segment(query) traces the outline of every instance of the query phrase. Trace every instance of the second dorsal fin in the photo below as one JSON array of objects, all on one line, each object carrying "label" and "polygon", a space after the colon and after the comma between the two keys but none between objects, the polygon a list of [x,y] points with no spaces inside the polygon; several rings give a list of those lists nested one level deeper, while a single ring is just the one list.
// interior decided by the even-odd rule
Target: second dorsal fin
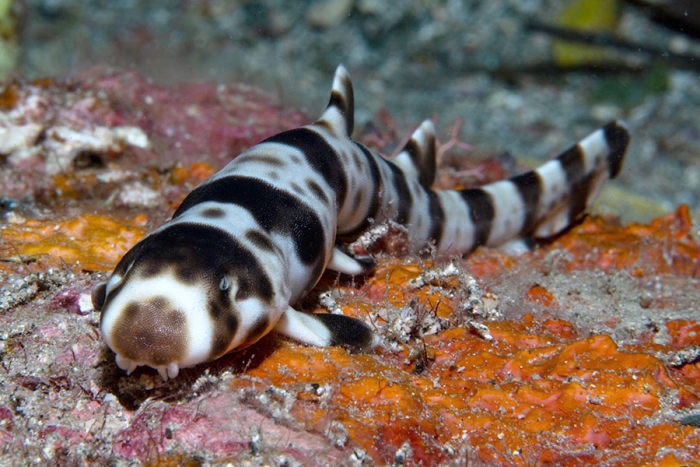
[{"label": "second dorsal fin", "polygon": [[351,136],[354,126],[354,97],[352,84],[348,72],[342,64],[336,68],[331,95],[327,108],[316,123],[324,126],[339,136]]},{"label": "second dorsal fin", "polygon": [[411,137],[402,150],[392,161],[402,169],[406,175],[410,174],[418,178],[422,186],[429,188],[434,184],[436,173],[436,142],[434,124],[430,119],[424,121],[413,133]]}]

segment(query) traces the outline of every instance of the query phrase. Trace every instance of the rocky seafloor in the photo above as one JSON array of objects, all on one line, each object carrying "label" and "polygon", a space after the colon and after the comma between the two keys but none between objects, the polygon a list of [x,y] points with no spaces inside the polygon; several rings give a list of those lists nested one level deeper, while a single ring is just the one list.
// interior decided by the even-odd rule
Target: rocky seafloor
[{"label": "rocky seafloor", "polygon": [[[2,352],[0,409],[2,464],[221,465],[536,465],[630,464],[685,465],[697,459],[698,429],[691,424],[700,396],[700,320],[700,244],[686,206],[646,224],[622,224],[612,215],[586,219],[533,252],[517,258],[486,248],[466,258],[438,259],[405,255],[401,230],[395,227],[365,235],[361,248],[377,255],[378,269],[364,281],[348,282],[328,275],[301,305],[306,310],[339,311],[368,320],[387,342],[369,355],[351,355],[341,348],[311,349],[272,335],[246,351],[188,370],[165,384],[154,370],[140,369],[129,377],[118,369],[98,333],[99,316],[87,299],[90,289],[143,234],[166,219],[191,188],[226,162],[225,157],[264,137],[308,120],[299,112],[276,106],[270,97],[248,86],[157,85],[133,73],[88,73],[65,81],[14,82],[1,93],[8,155],[3,159],[3,221],[0,227],[0,321]],[[460,172],[485,181],[508,174],[500,158],[474,163],[446,155],[437,179],[444,189],[464,182]],[[369,144],[381,145],[391,138],[393,128],[387,123],[360,137]],[[455,139],[439,143],[463,153],[467,146]]]},{"label": "rocky seafloor", "polygon": [[[262,74],[265,52],[279,60],[259,80],[262,87],[276,76],[291,75],[277,95],[234,81],[219,85],[195,72],[194,65],[216,68],[207,42],[189,42],[194,35],[167,35],[182,46],[171,52],[180,59],[135,72],[78,66],[67,73],[47,58],[65,46],[94,50],[94,62],[109,61],[116,27],[85,4],[67,2],[25,2],[26,8],[44,8],[23,34],[43,24],[45,38],[61,32],[64,18],[80,13],[104,27],[73,30],[92,31],[92,43],[47,41],[25,53],[26,76],[4,81],[0,101],[0,465],[253,465],[564,465],[698,465],[700,437],[700,234],[691,217],[697,214],[699,85],[694,70],[671,68],[664,72],[666,86],[623,100],[609,97],[642,82],[652,69],[631,75],[575,73],[546,78],[532,74],[498,75],[498,64],[523,65],[524,58],[549,57],[552,44],[522,28],[522,14],[536,14],[545,2],[415,2],[398,2],[394,11],[371,10],[373,2],[306,2],[296,11],[249,1],[230,9],[225,2],[181,2],[187,18],[168,13],[204,37],[228,34],[246,45],[237,52],[224,43],[219,52],[239,68]],[[155,371],[141,368],[127,377],[102,343],[88,294],[136,240],[168,218],[189,191],[240,151],[272,134],[309,122],[325,105],[333,65],[343,60],[353,77],[359,120],[357,139],[388,155],[410,127],[434,111],[440,130],[439,188],[472,186],[523,171],[521,154],[544,160],[612,118],[626,118],[634,135],[622,174],[591,216],[522,257],[484,248],[463,259],[405,255],[401,229],[393,227],[364,236],[361,248],[374,254],[379,264],[372,276],[352,282],[328,274],[299,307],[309,311],[346,313],[367,320],[386,342],[371,354],[350,354],[340,348],[313,349],[271,335],[248,350],[184,371],[166,384]],[[132,28],[136,9],[123,8],[120,45],[136,56],[166,36],[168,15],[154,1],[151,29]],[[649,28],[646,37],[634,28],[647,20],[626,9],[617,28],[637,39],[672,40],[670,33]],[[350,5],[349,27],[343,30],[330,13],[313,18],[321,4]],[[424,52],[407,60],[387,60],[418,30]],[[268,18],[285,12],[272,31],[250,22],[263,9]],[[160,65],[161,76],[180,70],[181,79],[153,80]],[[334,53],[345,41],[353,42],[355,54]],[[425,75],[434,85],[428,89],[412,84]],[[388,40],[359,44],[372,33]],[[445,24],[473,31],[459,35]],[[318,49],[303,48],[323,37]]]}]

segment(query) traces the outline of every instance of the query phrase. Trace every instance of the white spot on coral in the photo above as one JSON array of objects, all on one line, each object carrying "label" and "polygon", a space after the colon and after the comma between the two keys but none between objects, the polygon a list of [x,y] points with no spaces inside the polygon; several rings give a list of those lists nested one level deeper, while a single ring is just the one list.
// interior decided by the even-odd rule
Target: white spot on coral
[{"label": "white spot on coral", "polygon": [[132,126],[122,126],[120,127],[116,127],[112,129],[113,134],[116,139],[127,145],[143,148],[147,148],[150,147],[150,141],[144,131],[140,128]]},{"label": "white spot on coral", "polygon": [[78,302],[79,310],[81,315],[86,315],[94,310],[90,294],[81,294]]},{"label": "white spot on coral", "polygon": [[12,125],[0,127],[0,154],[8,155],[20,151],[25,150],[33,146],[44,126],[34,123],[24,125]]},{"label": "white spot on coral", "polygon": [[150,146],[150,142],[146,134],[140,128],[127,126],[111,128],[100,126],[79,130],[75,130],[66,126],[57,126],[49,128],[45,131],[46,139],[39,145],[33,145],[37,138],[38,133],[44,128],[38,125],[25,125],[24,135],[15,136],[16,140],[5,144],[5,151],[14,150],[6,153],[11,155],[8,159],[12,164],[17,165],[31,154],[39,152],[45,156],[45,172],[50,175],[71,170],[73,159],[79,154],[86,151],[98,154],[106,154],[121,153],[127,146],[133,146],[146,148]]},{"label": "white spot on coral", "polygon": [[142,207],[155,207],[159,205],[161,201],[161,195],[156,191],[148,187],[139,181],[136,181],[123,186],[119,193],[118,198],[120,203],[127,206]]}]

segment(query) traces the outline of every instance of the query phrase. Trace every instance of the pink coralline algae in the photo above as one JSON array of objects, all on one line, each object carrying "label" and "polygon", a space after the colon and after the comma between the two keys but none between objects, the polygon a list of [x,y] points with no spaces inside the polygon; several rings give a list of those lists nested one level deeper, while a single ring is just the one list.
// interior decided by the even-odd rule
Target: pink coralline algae
[{"label": "pink coralline algae", "polygon": [[272,98],[252,87],[243,85],[187,84],[167,86],[155,84],[133,72],[108,72],[93,70],[66,81],[50,80],[10,83],[0,94],[0,136],[5,136],[0,143],[0,159],[6,163],[0,179],[0,196],[18,198],[50,188],[50,176],[78,172],[112,163],[125,168],[142,167],[169,167],[175,164],[189,165],[205,159],[217,169],[244,149],[275,133],[301,125],[306,121],[302,113],[276,106]]}]

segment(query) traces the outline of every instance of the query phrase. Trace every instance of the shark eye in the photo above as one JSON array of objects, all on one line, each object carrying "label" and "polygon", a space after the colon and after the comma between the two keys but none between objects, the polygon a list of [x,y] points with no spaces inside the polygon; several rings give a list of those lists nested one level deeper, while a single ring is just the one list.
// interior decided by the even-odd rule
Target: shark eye
[{"label": "shark eye", "polygon": [[231,279],[227,276],[223,276],[219,284],[219,288],[221,291],[225,291],[229,289],[231,284]]}]

